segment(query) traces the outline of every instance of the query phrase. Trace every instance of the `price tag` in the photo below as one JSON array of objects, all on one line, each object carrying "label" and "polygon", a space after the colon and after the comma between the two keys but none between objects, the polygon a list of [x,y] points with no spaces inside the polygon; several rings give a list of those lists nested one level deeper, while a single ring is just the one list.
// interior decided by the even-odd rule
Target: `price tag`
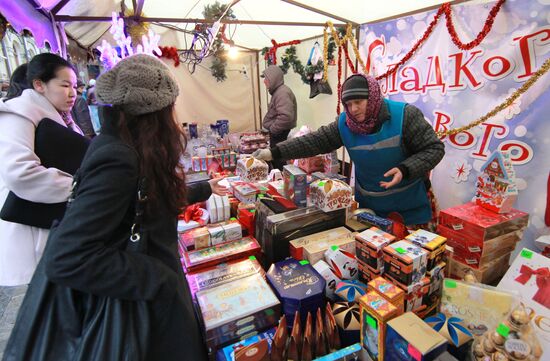
[{"label": "price tag", "polygon": [[367,314],[366,316],[367,324],[372,328],[376,330],[378,329],[377,322],[374,318]]},{"label": "price tag", "polygon": [[444,281],[446,289],[447,288],[456,288],[457,286],[456,281],[449,279],[445,279]]},{"label": "price tag", "polygon": [[402,254],[406,254],[407,252],[406,250],[400,247],[399,247],[395,249],[398,253]]},{"label": "price tag", "polygon": [[309,261],[307,260],[302,260],[298,262],[302,265],[306,265],[309,264]]},{"label": "price tag", "polygon": [[533,255],[533,252],[527,249],[523,249],[521,252],[521,257],[528,259],[531,259]]}]

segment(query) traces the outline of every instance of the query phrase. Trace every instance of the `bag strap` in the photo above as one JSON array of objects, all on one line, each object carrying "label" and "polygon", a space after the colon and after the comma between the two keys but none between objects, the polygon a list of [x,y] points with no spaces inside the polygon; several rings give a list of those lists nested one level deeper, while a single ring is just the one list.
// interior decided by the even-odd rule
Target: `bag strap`
[{"label": "bag strap", "polygon": [[142,177],[139,181],[138,186],[137,196],[135,204],[135,214],[133,223],[131,228],[131,232],[127,248],[131,250],[138,251],[144,247],[140,247],[142,235],[142,227],[144,215],[145,207],[145,203],[148,200],[146,178]]}]

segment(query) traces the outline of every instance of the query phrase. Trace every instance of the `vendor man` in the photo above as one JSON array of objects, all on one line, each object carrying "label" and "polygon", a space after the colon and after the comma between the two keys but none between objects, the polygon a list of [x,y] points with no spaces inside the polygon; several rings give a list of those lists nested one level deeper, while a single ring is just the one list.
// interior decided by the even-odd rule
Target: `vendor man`
[{"label": "vendor man", "polygon": [[344,146],[355,164],[356,190],[355,198],[359,203],[360,207],[372,209],[381,217],[397,214],[405,225],[419,225],[428,223],[432,217],[431,203],[426,192],[430,187],[428,174],[441,160],[445,154],[444,145],[438,137],[419,109],[412,105],[382,98],[379,85],[374,77],[356,74],[348,78],[342,86],[341,99],[345,109],[334,123],[321,127],[315,132],[280,143],[270,149],[259,150],[254,153],[255,157],[268,161],[274,159],[293,159],[309,157],[330,152]]}]

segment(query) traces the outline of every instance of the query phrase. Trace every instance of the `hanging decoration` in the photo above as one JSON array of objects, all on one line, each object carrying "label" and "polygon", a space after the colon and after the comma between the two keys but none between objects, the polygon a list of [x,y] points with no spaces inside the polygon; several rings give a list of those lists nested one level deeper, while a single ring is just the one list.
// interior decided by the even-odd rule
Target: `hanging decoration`
[{"label": "hanging decoration", "polygon": [[[125,17],[124,21],[125,25],[125,32],[133,39],[141,39],[142,36],[147,34],[149,29],[149,24],[141,21],[136,21],[133,16],[134,14],[132,9],[127,9],[124,13]],[[142,12],[140,15],[142,17],[146,16]]]},{"label": "hanging decoration", "polygon": [[[278,49],[278,48],[283,47],[296,45],[301,43],[301,41],[299,40],[295,40],[287,42],[282,43],[278,43],[273,39],[271,39],[272,46],[271,48],[267,47],[264,47],[261,52],[262,55],[264,55],[264,59],[266,60],[268,65],[276,65],[277,63],[277,57],[276,53]],[[286,75],[286,70],[285,73]]]},{"label": "hanging decoration", "polygon": [[[222,82],[227,78],[226,73],[227,58],[224,49],[224,39],[228,40],[225,36],[226,25],[221,26],[221,27],[219,32],[215,32],[210,36],[215,36],[211,44],[208,48],[211,48],[213,57],[212,64],[210,67],[211,72],[218,82]],[[225,5],[216,1],[214,4],[205,6],[202,14],[206,20],[216,20],[219,27],[219,21],[226,19],[235,20],[236,18],[231,7],[232,3]]]},{"label": "hanging decoration", "polygon": [[116,65],[121,60],[135,54],[144,54],[160,56],[162,53],[158,45],[160,37],[149,28],[148,35],[143,35],[141,39],[141,44],[138,44],[135,49],[132,45],[132,38],[124,33],[124,23],[123,19],[119,18],[117,13],[113,11],[110,31],[118,47],[115,48],[105,40],[103,40],[101,45],[96,48],[101,54],[100,59],[104,64],[105,68],[109,69]]},{"label": "hanging decoration", "polygon": [[5,35],[8,25],[8,23],[5,17],[1,14],[0,15],[0,40],[2,40]]},{"label": "hanging decoration", "polygon": [[501,111],[511,106],[517,98],[518,98],[534,85],[539,80],[541,76],[547,73],[550,69],[550,57],[542,65],[525,83],[508,97],[506,98],[504,102],[496,106],[490,111],[476,120],[465,126],[451,129],[444,131],[437,132],[437,134],[440,138],[449,135],[451,135],[466,131],[487,121]]},{"label": "hanging decoration", "polygon": [[170,59],[174,61],[174,66],[177,67],[180,65],[180,55],[177,48],[176,47],[160,46],[159,47],[162,53],[159,57],[164,58]]}]

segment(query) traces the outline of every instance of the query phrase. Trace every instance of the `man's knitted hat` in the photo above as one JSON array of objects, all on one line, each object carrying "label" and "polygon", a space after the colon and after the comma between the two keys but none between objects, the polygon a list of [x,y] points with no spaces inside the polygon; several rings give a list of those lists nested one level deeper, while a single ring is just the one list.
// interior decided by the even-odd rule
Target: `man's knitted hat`
[{"label": "man's knitted hat", "polygon": [[369,89],[367,79],[363,76],[358,74],[350,77],[346,80],[342,86],[341,100],[344,104],[347,101],[355,99],[368,99],[369,95]]},{"label": "man's knitted hat", "polygon": [[174,103],[179,93],[179,88],[170,71],[161,61],[150,55],[138,54],[121,60],[116,66],[103,74],[97,79],[95,86],[97,99],[102,103],[120,106],[124,112],[133,115],[139,115],[154,112],[164,108]]}]

